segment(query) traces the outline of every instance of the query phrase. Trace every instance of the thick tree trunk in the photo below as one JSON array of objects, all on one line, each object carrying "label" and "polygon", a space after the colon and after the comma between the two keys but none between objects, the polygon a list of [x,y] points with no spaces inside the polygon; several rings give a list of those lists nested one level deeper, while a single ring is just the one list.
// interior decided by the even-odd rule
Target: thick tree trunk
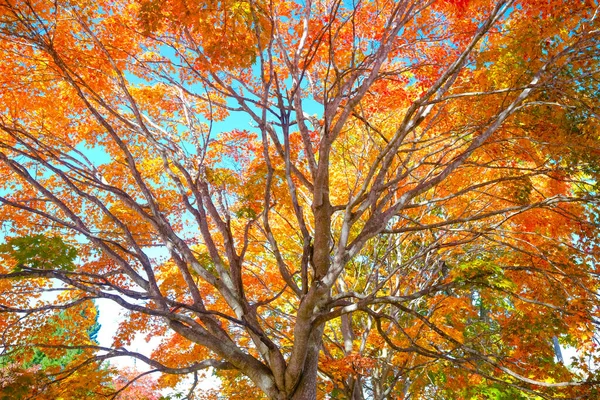
[{"label": "thick tree trunk", "polygon": [[316,400],[317,392],[317,378],[316,373],[311,373],[303,374],[303,375],[297,389],[290,399],[291,400]]},{"label": "thick tree trunk", "polygon": [[317,396],[317,369],[316,364],[314,366],[312,365],[303,373],[300,381],[294,393],[290,398],[290,400],[316,400]]},{"label": "thick tree trunk", "polygon": [[315,329],[311,335],[311,341],[301,378],[294,392],[290,397],[290,400],[316,400],[317,396],[317,378],[319,354],[322,344],[322,340],[323,326]]}]

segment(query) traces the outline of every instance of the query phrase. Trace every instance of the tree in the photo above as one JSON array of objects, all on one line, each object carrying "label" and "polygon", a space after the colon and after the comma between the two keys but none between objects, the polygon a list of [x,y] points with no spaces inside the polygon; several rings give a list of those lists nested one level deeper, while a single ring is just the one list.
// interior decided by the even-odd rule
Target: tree
[{"label": "tree", "polygon": [[[598,258],[597,230],[599,47],[598,2],[549,0],[314,1],[300,2],[249,0],[206,2],[140,0],[99,2],[2,0],[0,7],[0,105],[0,156],[2,216],[6,239],[43,233],[76,247],[79,256],[68,266],[24,263],[6,253],[0,277],[3,349],[46,345],[40,321],[49,308],[69,311],[98,298],[110,299],[128,312],[111,349],[70,340],[59,345],[95,348],[90,360],[134,356],[164,374],[162,384],[174,386],[179,378],[211,367],[224,382],[223,395],[232,398],[308,399],[479,398],[593,397],[597,390]],[[164,339],[150,358],[126,349],[136,332]],[[577,349],[577,359],[569,368],[554,358],[554,342]],[[61,294],[51,301],[39,294],[57,288]]]},{"label": "tree", "polygon": [[[93,346],[76,346],[83,341],[73,336],[89,338],[95,345],[94,336],[99,328],[96,318],[88,318],[76,325],[72,324],[72,314],[75,310],[74,306],[71,310],[51,313],[51,308],[46,309],[46,315],[38,313],[37,317],[43,316],[43,321],[37,322],[44,327],[38,327],[39,334],[50,335],[39,348],[32,345],[5,349],[0,360],[0,399],[6,400],[37,399],[76,399],[85,398],[92,399],[105,397],[113,392],[111,376],[115,372],[108,368],[101,367],[100,362],[95,362]],[[95,309],[90,310],[83,306],[78,312],[97,315]],[[40,339],[31,337],[29,341],[35,341]]]},{"label": "tree", "polygon": [[[90,302],[85,302],[78,307],[72,305],[67,311],[58,307],[41,307],[30,311],[38,320],[37,335],[44,334],[41,347],[29,346],[17,346],[5,349],[0,360],[0,399],[12,400],[21,399],[85,399],[103,398],[126,391],[129,396],[137,399],[158,400],[159,396],[155,382],[141,374],[129,369],[118,370],[111,366],[102,365],[94,357],[100,328],[97,306]],[[8,254],[10,258],[17,262],[15,270],[21,271],[22,266],[44,269],[55,268],[70,271],[74,271],[74,261],[77,255],[76,249],[64,243],[60,237],[47,237],[39,234],[31,236],[19,237],[8,240],[6,244],[0,246],[0,253]],[[29,341],[36,342],[40,337],[29,337]],[[17,312],[4,307],[3,312]],[[86,343],[83,346],[76,343]]]}]

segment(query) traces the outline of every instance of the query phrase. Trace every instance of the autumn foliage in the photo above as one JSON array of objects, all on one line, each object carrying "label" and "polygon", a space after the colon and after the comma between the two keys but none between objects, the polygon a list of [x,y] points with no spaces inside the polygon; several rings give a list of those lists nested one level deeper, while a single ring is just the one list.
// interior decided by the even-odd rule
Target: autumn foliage
[{"label": "autumn foliage", "polygon": [[[0,201],[2,229],[0,251],[0,363],[0,383],[5,391],[18,380],[44,382],[44,392],[55,398],[104,398],[112,393],[139,399],[187,383],[190,398],[269,399],[483,399],[596,398],[600,382],[598,340],[600,301],[598,181],[600,170],[600,7],[597,0],[268,1],[106,0],[0,0]],[[110,345],[101,345],[87,334],[96,319],[95,299],[107,299],[122,307],[125,316]],[[161,377],[117,371],[107,363],[114,357],[134,357]],[[131,348],[137,334],[161,343],[146,354]],[[223,382],[215,392],[196,389],[207,373]],[[42,369],[31,362],[40,351],[59,363]],[[564,360],[559,348],[575,355]]]}]

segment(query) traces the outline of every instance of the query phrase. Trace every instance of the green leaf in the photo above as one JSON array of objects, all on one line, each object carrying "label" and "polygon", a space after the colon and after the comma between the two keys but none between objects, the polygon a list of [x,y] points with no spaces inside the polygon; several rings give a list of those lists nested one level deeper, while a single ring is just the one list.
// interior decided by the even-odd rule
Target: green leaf
[{"label": "green leaf", "polygon": [[0,254],[7,254],[17,262],[16,271],[20,271],[23,267],[27,267],[35,269],[56,269],[68,271],[73,271],[75,267],[74,261],[77,256],[77,252],[74,247],[65,243],[62,238],[56,236],[50,237],[41,234],[18,237],[9,239],[6,243],[0,245]]}]

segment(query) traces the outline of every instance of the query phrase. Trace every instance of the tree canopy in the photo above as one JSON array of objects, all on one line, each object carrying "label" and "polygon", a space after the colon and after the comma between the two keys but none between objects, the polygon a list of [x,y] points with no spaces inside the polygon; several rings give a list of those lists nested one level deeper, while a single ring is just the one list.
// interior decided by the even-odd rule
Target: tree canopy
[{"label": "tree canopy", "polygon": [[[161,374],[160,383],[165,389],[191,377],[190,399],[217,395],[193,390],[201,375],[211,370],[222,382],[219,396],[232,399],[514,399],[595,398],[600,382],[598,341],[600,272],[598,191],[600,167],[600,6],[597,0],[309,0],[304,2],[249,0],[199,1],[175,0],[0,0],[0,202],[3,243],[0,248],[0,349],[19,365],[30,361],[38,348],[63,355],[68,349],[82,349],[65,366],[47,372],[48,387],[61,388],[63,398],[81,398],[81,389],[96,384],[101,363],[116,357],[133,357]],[[83,333],[95,323],[94,299],[109,299],[127,312],[111,347],[101,346]],[[137,333],[162,340],[149,356],[133,351],[129,346]],[[573,348],[574,359],[565,363],[556,349]],[[110,386],[84,392],[103,399]],[[64,334],[53,334],[59,314]]]}]

